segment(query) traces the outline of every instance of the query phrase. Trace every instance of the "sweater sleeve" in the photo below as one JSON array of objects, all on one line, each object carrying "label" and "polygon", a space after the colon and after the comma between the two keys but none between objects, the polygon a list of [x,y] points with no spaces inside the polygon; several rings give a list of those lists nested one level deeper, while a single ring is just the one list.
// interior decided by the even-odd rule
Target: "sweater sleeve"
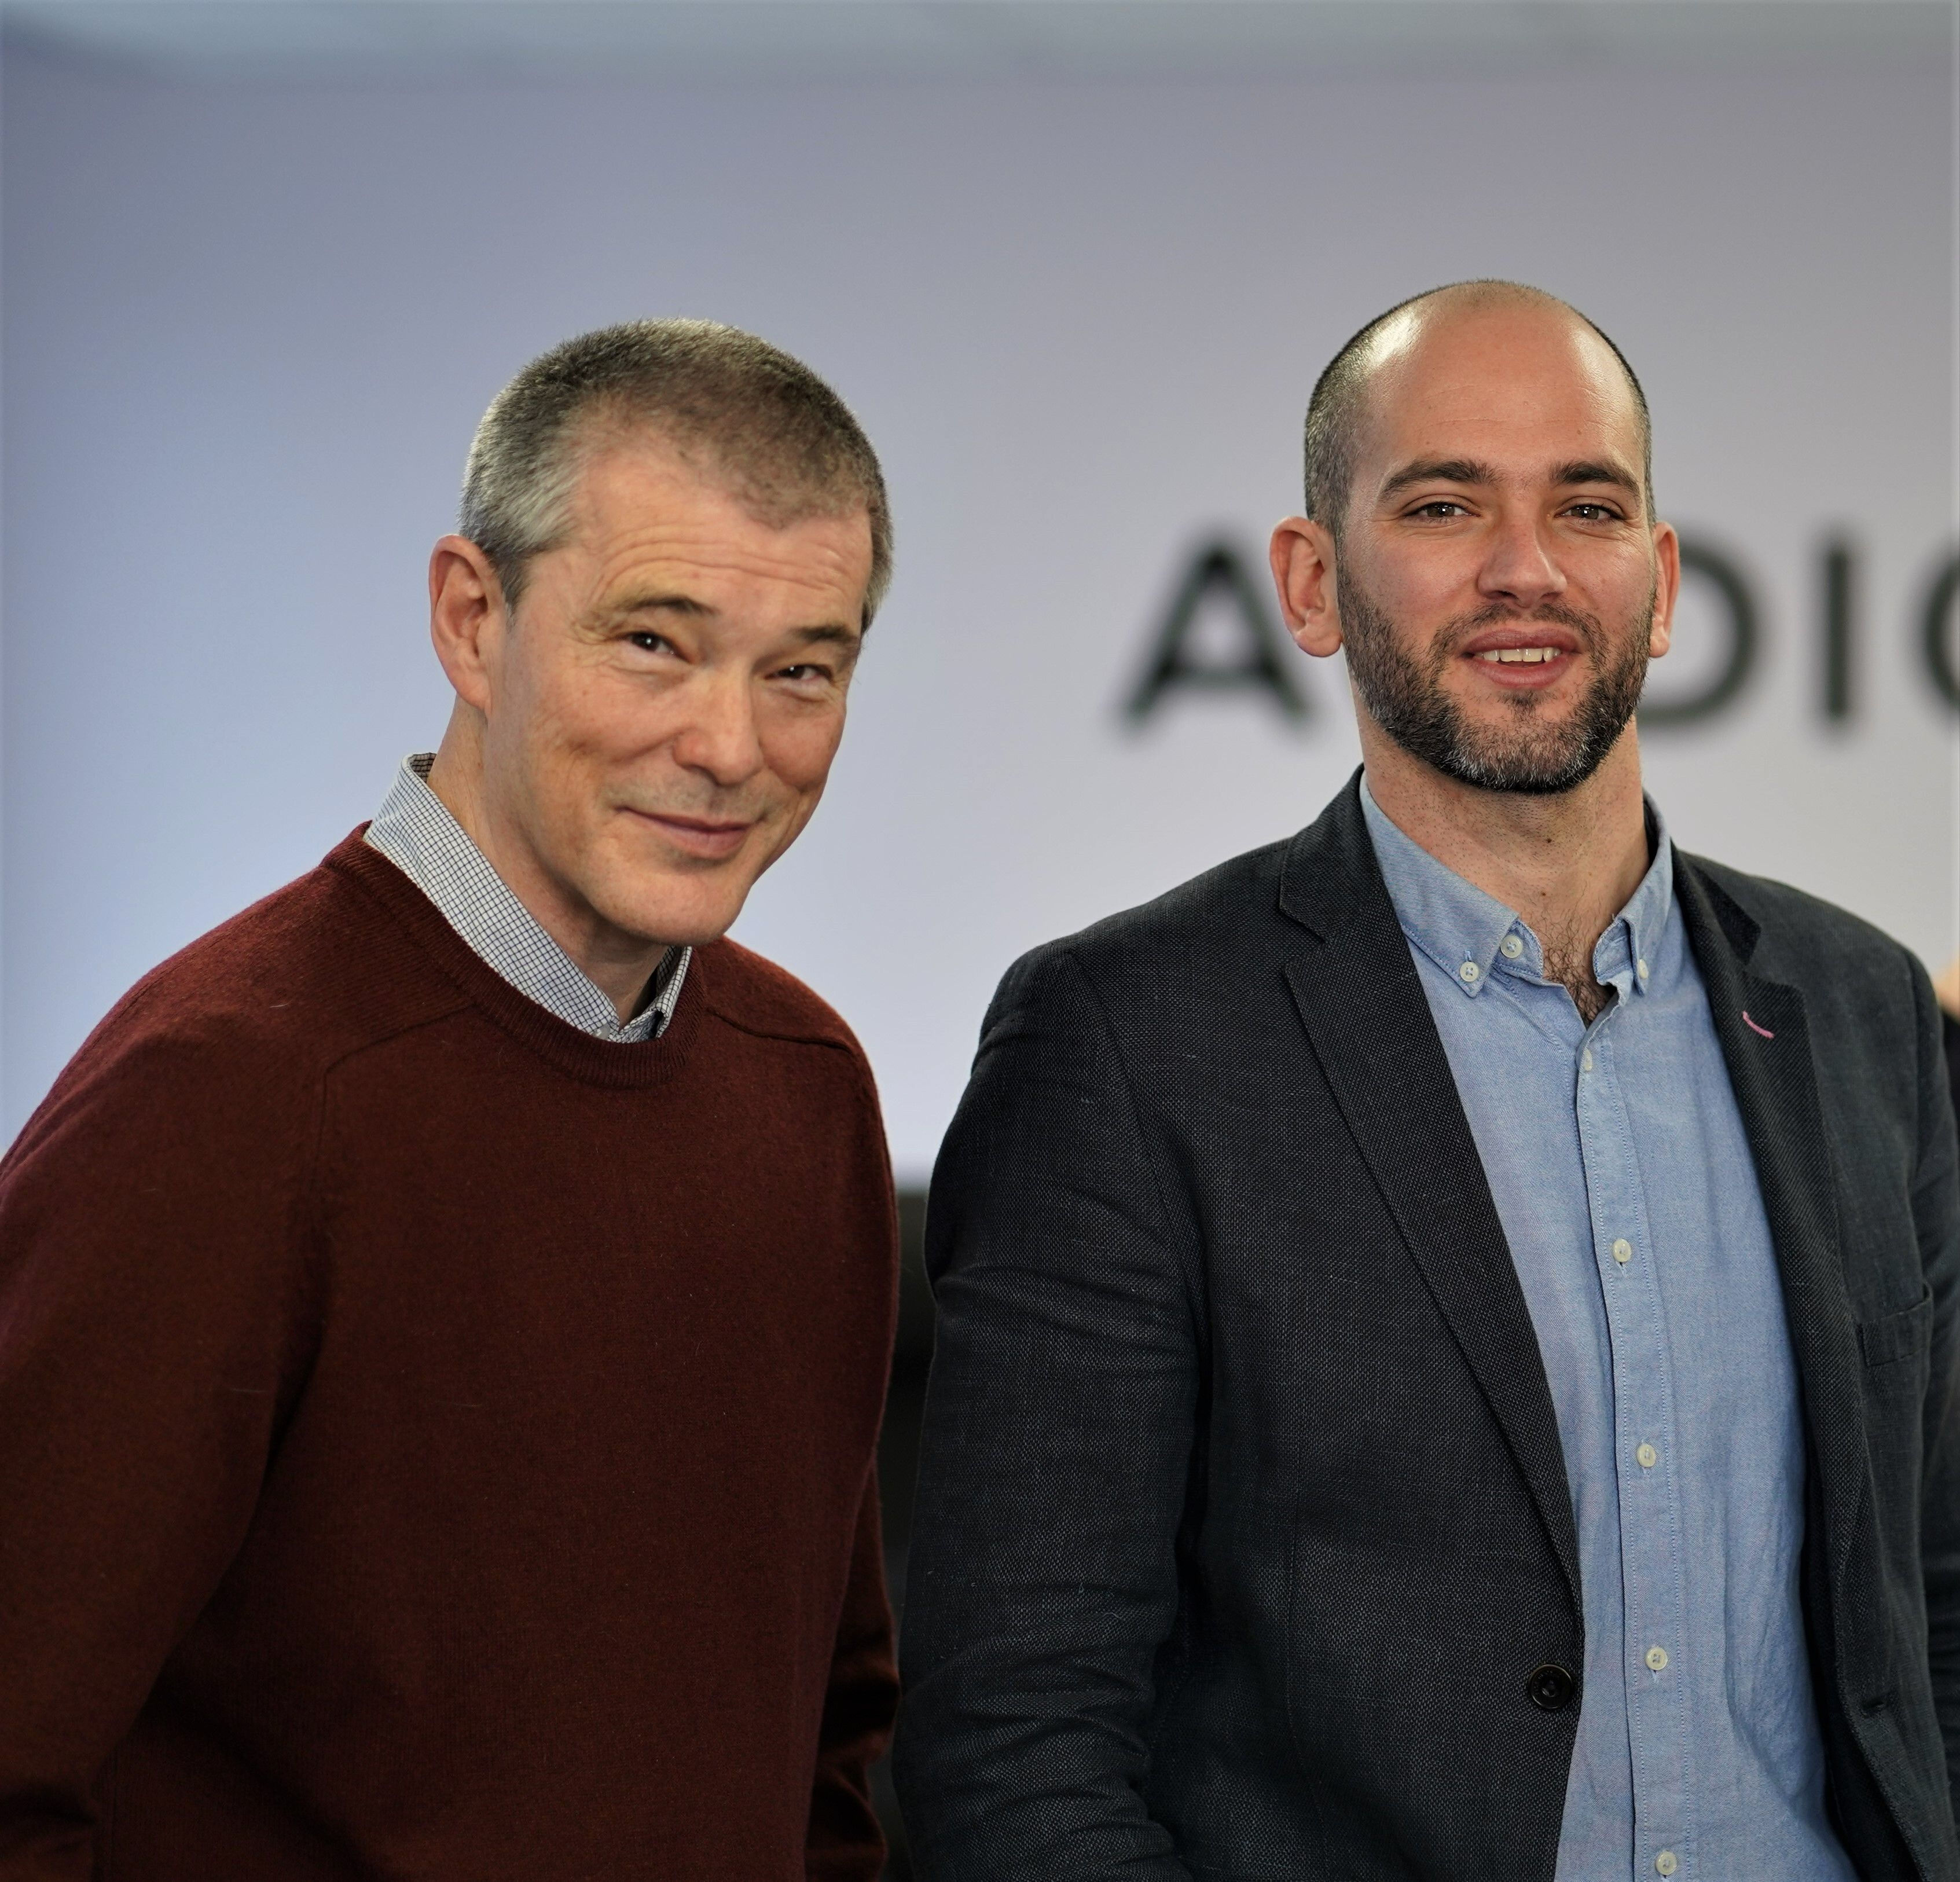
[{"label": "sweater sleeve", "polygon": [[811,1882],[875,1882],[883,1869],[886,1846],[870,1799],[869,1770],[888,1743],[899,1699],[891,1618],[883,1572],[877,1481],[875,1465],[868,1475],[861,1500],[849,1577],[838,1629],[822,1724],[807,1845],[807,1873]]},{"label": "sweater sleeve", "polygon": [[85,1878],[94,1872],[97,1783],[173,1648],[208,1600],[247,1532],[278,1420],[290,1399],[298,1264],[292,1259],[298,1170],[308,1135],[291,1067],[204,1027],[196,1038],[116,1017],[78,1056],[0,1167],[0,1879]]}]

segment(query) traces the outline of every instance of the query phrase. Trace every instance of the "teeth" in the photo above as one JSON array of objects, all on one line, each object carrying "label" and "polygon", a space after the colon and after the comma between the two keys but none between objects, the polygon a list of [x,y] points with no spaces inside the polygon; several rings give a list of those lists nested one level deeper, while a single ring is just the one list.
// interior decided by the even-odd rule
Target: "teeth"
[{"label": "teeth", "polygon": [[1490,650],[1478,653],[1475,658],[1484,661],[1497,664],[1541,664],[1557,658],[1563,650],[1550,647],[1522,647]]}]

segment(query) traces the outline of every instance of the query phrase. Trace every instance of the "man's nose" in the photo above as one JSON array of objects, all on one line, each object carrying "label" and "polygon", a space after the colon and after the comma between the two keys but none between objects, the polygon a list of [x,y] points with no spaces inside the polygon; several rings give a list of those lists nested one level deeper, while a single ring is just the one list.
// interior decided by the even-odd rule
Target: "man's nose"
[{"label": "man's nose", "polygon": [[1509,601],[1526,612],[1561,596],[1567,585],[1554,553],[1535,518],[1523,516],[1501,520],[1479,574],[1479,588],[1493,600]]},{"label": "man's nose", "polygon": [[687,722],[673,742],[674,757],[682,766],[706,773],[718,785],[726,787],[742,784],[765,767],[750,689],[743,674],[703,673],[697,676]]}]

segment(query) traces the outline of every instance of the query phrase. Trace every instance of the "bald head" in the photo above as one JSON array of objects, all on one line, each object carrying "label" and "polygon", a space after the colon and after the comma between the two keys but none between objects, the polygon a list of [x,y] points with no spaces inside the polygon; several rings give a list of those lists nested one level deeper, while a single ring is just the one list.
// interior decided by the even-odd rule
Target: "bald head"
[{"label": "bald head", "polygon": [[1529,285],[1497,280],[1474,280],[1438,288],[1404,301],[1372,320],[1344,346],[1319,377],[1309,402],[1305,426],[1305,514],[1338,535],[1344,521],[1362,441],[1377,390],[1406,377],[1420,357],[1446,349],[1475,355],[1478,340],[1521,346],[1570,346],[1609,383],[1624,382],[1624,393],[1637,439],[1647,510],[1653,516],[1650,423],[1643,391],[1624,355],[1603,330],[1569,304]]}]

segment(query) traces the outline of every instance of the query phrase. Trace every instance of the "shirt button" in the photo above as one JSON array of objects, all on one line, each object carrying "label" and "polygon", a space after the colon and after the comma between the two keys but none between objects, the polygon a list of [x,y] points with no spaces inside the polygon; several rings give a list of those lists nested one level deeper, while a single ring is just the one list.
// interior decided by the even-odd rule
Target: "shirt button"
[{"label": "shirt button", "polygon": [[1639,959],[1636,963],[1637,973],[1640,979],[1644,980],[1649,977],[1650,969],[1648,963],[1643,959]]},{"label": "shirt button", "polygon": [[1624,1266],[1631,1261],[1633,1252],[1631,1244],[1624,1238],[1616,1240],[1612,1244],[1611,1251],[1616,1263]]},{"label": "shirt button", "polygon": [[1593,1068],[1593,1057],[1589,1048],[1582,1052],[1581,1067],[1583,1072],[1590,1072]]},{"label": "shirt button", "polygon": [[1465,961],[1458,970],[1459,977],[1466,983],[1473,983],[1480,977],[1480,970],[1474,961]]},{"label": "shirt button", "polygon": [[1656,1645],[1650,1648],[1644,1656],[1646,1664],[1650,1669],[1656,1673],[1664,1670],[1669,1664],[1669,1657],[1664,1648]]},{"label": "shirt button", "polygon": [[1658,1453],[1651,1444],[1644,1442],[1638,1446],[1636,1453],[1637,1460],[1643,1468],[1651,1469],[1658,1463]]},{"label": "shirt button", "polygon": [[1675,1873],[1678,1868],[1678,1860],[1674,1852],[1664,1849],[1656,1856],[1655,1865],[1657,1872],[1663,1876],[1671,1876]]},{"label": "shirt button", "polygon": [[1520,938],[1513,934],[1506,935],[1500,944],[1500,951],[1507,958],[1516,960],[1523,952],[1523,943]]}]

